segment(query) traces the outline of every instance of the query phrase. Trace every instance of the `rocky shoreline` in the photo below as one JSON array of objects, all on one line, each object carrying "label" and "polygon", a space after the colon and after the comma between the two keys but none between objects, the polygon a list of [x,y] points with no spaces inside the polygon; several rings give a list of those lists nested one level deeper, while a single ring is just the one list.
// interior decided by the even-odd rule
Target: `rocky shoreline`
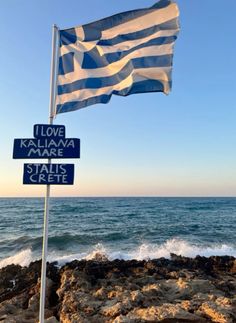
[{"label": "rocky shoreline", "polygon": [[[47,264],[47,289],[45,314],[47,318],[44,322],[51,323],[61,322],[66,323],[105,323],[180,322],[190,323],[195,322],[211,322],[230,323],[236,322],[236,259],[230,256],[214,257],[207,258],[198,256],[192,259],[171,254],[171,259],[162,258],[153,260],[143,261],[133,260],[129,261],[119,260],[109,261],[99,254],[94,260],[73,261],[58,269],[56,263]],[[39,296],[39,280],[41,268],[41,261],[32,262],[28,267],[22,267],[18,265],[10,265],[0,270],[0,322],[7,323],[34,323],[38,321]]]}]

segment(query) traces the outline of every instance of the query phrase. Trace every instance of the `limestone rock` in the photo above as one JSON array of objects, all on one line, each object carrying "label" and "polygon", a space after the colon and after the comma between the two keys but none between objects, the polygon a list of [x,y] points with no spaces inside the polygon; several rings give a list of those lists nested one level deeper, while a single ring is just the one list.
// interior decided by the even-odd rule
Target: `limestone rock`
[{"label": "limestone rock", "polygon": [[[94,259],[90,260],[73,261],[60,268],[53,264],[47,264],[47,286],[45,316],[45,323],[124,323],[167,322],[177,323],[206,322],[231,323],[236,322],[236,283],[235,258],[226,256],[222,257],[197,257],[193,259],[174,255],[170,260],[163,258],[145,261],[133,260],[129,261],[119,260],[109,261],[105,258],[98,255]],[[34,262],[28,267],[22,267],[13,265],[0,269],[0,322],[7,323],[34,323],[38,322],[40,278],[41,262]]]},{"label": "limestone rock", "polygon": [[132,311],[127,315],[130,319],[143,321],[148,322],[165,322],[168,320],[176,320],[176,322],[180,321],[181,322],[198,322],[198,323],[207,321],[203,318],[200,318],[199,316],[192,314],[182,309],[179,305],[169,304],[163,304],[163,305],[159,307],[157,306],[153,306],[148,308],[144,308],[136,309]]},{"label": "limestone rock", "polygon": [[223,323],[231,323],[236,322],[236,317],[233,313],[231,305],[227,304],[224,304],[220,302],[214,302],[210,301],[208,302],[204,302],[199,308],[198,312],[211,319],[212,322]]},{"label": "limestone rock", "polygon": [[52,317],[46,319],[45,322],[46,323],[59,323],[59,322],[54,316],[50,316]]}]

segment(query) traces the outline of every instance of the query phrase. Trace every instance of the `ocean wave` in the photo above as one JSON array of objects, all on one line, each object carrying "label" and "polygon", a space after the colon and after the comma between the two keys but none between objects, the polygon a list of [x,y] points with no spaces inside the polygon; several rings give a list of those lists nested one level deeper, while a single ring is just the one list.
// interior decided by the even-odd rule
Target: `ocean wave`
[{"label": "ocean wave", "polygon": [[0,268],[2,268],[12,264],[24,266],[28,266],[33,259],[33,257],[31,249],[25,249],[27,250],[23,250],[12,256],[5,258],[1,260],[0,261]]},{"label": "ocean wave", "polygon": [[[198,255],[207,257],[214,256],[222,256],[227,255],[236,257],[236,248],[230,245],[224,244],[214,244],[206,246],[194,244],[184,240],[176,239],[171,239],[160,245],[156,244],[142,244],[132,250],[115,250],[107,247],[102,244],[98,244],[88,249],[87,252],[65,254],[65,250],[64,252],[53,251],[49,253],[47,260],[51,262],[57,261],[59,266],[61,266],[76,259],[80,260],[84,259],[88,260],[100,258],[106,258],[110,260],[118,259],[131,260],[131,259],[142,260],[154,259],[163,257],[166,258],[170,258],[171,253],[188,257],[194,257]],[[31,249],[25,249],[10,257],[0,260],[0,268],[4,267],[11,264],[18,264],[22,266],[28,266],[30,262],[39,259],[39,256],[34,254]]]},{"label": "ocean wave", "polygon": [[[93,232],[99,229],[94,230],[90,230],[90,233],[75,234],[67,232],[65,232],[62,234],[56,234],[48,237],[48,243],[52,249],[65,249],[71,245],[76,246],[80,245],[89,246],[95,243],[100,241],[101,239],[106,242],[113,241],[118,241],[123,239],[126,237],[124,233],[120,232],[105,232],[105,230],[100,230],[100,232]],[[11,250],[31,249],[36,250],[41,250],[42,242],[43,238],[38,236],[34,237],[26,235],[19,237],[0,241],[0,252],[8,249]]]},{"label": "ocean wave", "polygon": [[214,256],[222,256],[227,255],[236,257],[236,249],[232,246],[224,244],[220,245],[205,246],[195,245],[188,242],[184,240],[175,239],[171,239],[160,245],[152,244],[143,244],[133,250],[112,250],[108,248],[101,244],[98,244],[87,253],[82,253],[66,255],[59,257],[53,256],[52,259],[54,261],[58,261],[59,265],[62,265],[73,260],[78,259],[78,260],[83,259],[89,260],[95,258],[99,256],[108,258],[109,260],[120,259],[129,260],[133,259],[140,260],[144,260],[161,258],[163,257],[169,259],[171,253],[188,257],[195,257],[198,255],[207,257]]}]

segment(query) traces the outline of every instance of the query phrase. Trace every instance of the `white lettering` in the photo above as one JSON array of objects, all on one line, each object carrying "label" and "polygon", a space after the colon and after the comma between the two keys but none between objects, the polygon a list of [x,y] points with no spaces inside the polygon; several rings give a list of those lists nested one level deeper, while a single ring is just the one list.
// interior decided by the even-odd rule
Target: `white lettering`
[{"label": "white lettering", "polygon": [[38,139],[37,142],[36,146],[40,148],[44,148],[45,147],[44,142],[43,140],[42,143],[40,139]]},{"label": "white lettering", "polygon": [[49,165],[44,164],[42,165],[41,166],[40,172],[44,172],[49,173],[49,170],[47,166]]},{"label": "white lettering", "polygon": [[27,164],[27,170],[28,174],[31,174],[33,172],[33,168],[31,164]]},{"label": "white lettering", "polygon": [[50,153],[51,151],[50,156],[54,156],[57,157],[57,149],[53,148],[51,148],[50,151]]},{"label": "white lettering", "polygon": [[39,172],[41,165],[39,164],[35,164],[36,172],[37,174]]},{"label": "white lettering", "polygon": [[61,128],[57,128],[59,129],[58,136],[60,137],[64,137],[65,135],[64,127],[59,127]]},{"label": "white lettering", "polygon": [[73,139],[61,139],[57,140],[53,139],[49,139],[45,138],[46,139],[20,139],[20,148],[44,148],[42,149],[51,148],[66,148],[70,147],[74,148],[76,147],[75,140]]},{"label": "white lettering", "polygon": [[48,174],[48,182],[54,182],[54,176],[56,175],[52,174]]},{"label": "white lettering", "polygon": [[61,164],[60,165],[61,174],[65,174],[66,172],[66,170],[65,165]]},{"label": "white lettering", "polygon": [[73,139],[70,139],[69,143],[68,143],[67,147],[71,147],[70,146],[74,148],[75,148],[75,143]]},{"label": "white lettering", "polygon": [[46,182],[45,174],[39,174],[39,179],[38,177],[40,184],[42,182]]},{"label": "white lettering", "polygon": [[20,147],[22,148],[23,147],[27,148],[26,143],[27,143],[27,139],[25,140],[26,139],[21,139],[20,142]]},{"label": "white lettering", "polygon": [[35,127],[35,136],[38,136],[38,128],[40,127],[36,126]]},{"label": "white lettering", "polygon": [[67,142],[67,140],[60,139],[58,142],[58,147],[63,146],[61,147],[65,147]]},{"label": "white lettering", "polygon": [[30,181],[34,183],[38,182],[37,181],[36,178],[34,181],[34,177],[38,174],[34,174],[30,175]]},{"label": "white lettering", "polygon": [[51,139],[48,145],[48,148],[52,147],[50,146],[57,147],[57,142],[56,144],[55,140]]},{"label": "white lettering", "polygon": [[58,152],[58,157],[63,157],[63,149],[61,148],[59,150],[58,148],[57,154]]},{"label": "white lettering", "polygon": [[37,148],[38,146],[33,139],[30,139],[28,142],[28,147],[26,148],[33,147]]},{"label": "white lettering", "polygon": [[50,127],[49,126],[46,130],[46,136],[48,137],[52,136],[53,133],[53,129]]},{"label": "white lettering", "polygon": [[31,148],[28,153],[28,157],[32,156],[31,155],[35,156],[35,155],[39,157],[41,157],[41,152],[39,148],[37,149]]},{"label": "white lettering", "polygon": [[35,135],[38,137],[60,137],[64,138],[65,136],[65,130],[63,126],[47,126],[40,125],[42,126],[36,126]]},{"label": "white lettering", "polygon": [[65,174],[66,175],[62,175],[62,183],[68,183],[67,179],[67,175]]},{"label": "white lettering", "polygon": [[66,164],[27,164],[26,166],[26,170],[29,176],[29,181],[33,184],[37,183],[40,184],[69,184],[67,171]]}]

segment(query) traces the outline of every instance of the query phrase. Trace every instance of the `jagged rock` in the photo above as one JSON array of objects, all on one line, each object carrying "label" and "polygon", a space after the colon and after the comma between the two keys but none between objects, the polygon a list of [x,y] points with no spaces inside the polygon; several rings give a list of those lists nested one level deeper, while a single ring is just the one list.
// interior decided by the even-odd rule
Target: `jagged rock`
[{"label": "jagged rock", "polygon": [[233,312],[232,306],[227,301],[226,305],[223,300],[223,302],[219,300],[215,302],[210,301],[206,302],[205,302],[199,307],[198,312],[201,316],[202,314],[205,316],[209,318],[214,322],[223,323],[231,323],[236,322],[236,317]]},{"label": "jagged rock", "polygon": [[102,315],[107,316],[114,317],[120,314],[121,314],[122,308],[122,303],[119,302],[117,303],[113,301],[110,301],[106,302],[105,306],[101,307],[101,309],[100,310]]},{"label": "jagged rock", "polygon": [[112,322],[113,323],[136,323],[137,321],[138,320],[131,319],[126,316],[122,315],[120,315],[116,317]]},{"label": "jagged rock", "polygon": [[[7,323],[11,322],[28,323],[34,323],[38,320],[39,304],[39,294],[40,286],[39,279],[41,267],[41,262],[37,261],[38,262],[31,263],[29,267],[23,267],[12,265],[6,267],[0,270],[1,277],[0,280],[0,320]],[[47,278],[46,285],[46,302],[45,317],[52,316],[53,312],[53,304],[52,299],[55,298],[51,295],[55,292],[55,285],[58,278],[57,269],[53,265],[49,264],[47,266],[47,274],[53,279]],[[5,286],[11,281],[15,281],[11,288],[4,290],[3,286]]]},{"label": "jagged rock", "polygon": [[163,304],[162,306],[158,307],[159,306],[154,306],[147,308],[142,308],[133,310],[126,316],[132,320],[142,321],[147,322],[166,322],[169,320],[171,321],[176,320],[176,322],[180,321],[181,322],[187,322],[189,323],[194,322],[198,323],[202,322],[206,322],[206,320],[194,314],[192,314],[184,310],[177,304],[178,305],[170,304]]},{"label": "jagged rock", "polygon": [[[65,265],[60,269],[54,264],[47,264],[47,284],[45,322],[50,323],[117,323],[174,322],[209,322],[230,323],[236,322],[236,265],[235,258],[226,256],[222,257],[202,257],[198,256],[194,259],[173,255],[170,261],[163,258],[145,261],[134,260],[130,261],[119,260],[109,261],[105,258],[97,255],[95,260],[74,261]],[[40,279],[41,261],[33,262],[29,267],[23,267],[12,265],[0,269],[0,322],[7,323],[34,323],[38,321]]]},{"label": "jagged rock", "polygon": [[53,316],[49,318],[44,321],[46,323],[59,323],[59,321]]}]

